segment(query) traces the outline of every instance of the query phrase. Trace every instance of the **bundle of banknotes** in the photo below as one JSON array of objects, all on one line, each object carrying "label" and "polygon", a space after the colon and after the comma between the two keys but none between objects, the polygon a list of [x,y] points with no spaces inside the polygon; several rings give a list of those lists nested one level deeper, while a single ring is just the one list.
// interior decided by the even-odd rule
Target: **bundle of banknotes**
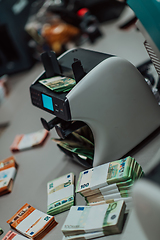
[{"label": "bundle of banknotes", "polygon": [[[51,216],[35,208],[27,203],[19,209],[7,222],[13,229],[18,231],[21,234],[28,238],[38,240],[42,239],[46,234],[50,231],[58,224],[55,219],[54,216]],[[12,239],[11,237],[8,239]]]},{"label": "bundle of banknotes", "polygon": [[46,87],[56,92],[67,92],[71,90],[76,84],[76,81],[74,79],[66,77],[60,76],[54,76],[54,77],[41,80],[39,82],[45,86]]},{"label": "bundle of banknotes", "polygon": [[14,157],[15,156],[11,156],[7,158],[0,161],[0,196],[11,192],[13,187],[13,185],[17,172],[18,165]]},{"label": "bundle of banknotes", "polygon": [[80,193],[85,199],[88,205],[92,205],[90,206],[106,203],[113,202],[121,200],[124,200],[126,204],[126,212],[130,209],[132,205],[132,200],[131,193],[132,187],[135,181],[143,176],[144,173],[141,166],[137,162],[134,158],[128,156],[126,158],[110,162],[84,171],[80,172],[76,188],[76,193]]},{"label": "bundle of banknotes", "polygon": [[125,206],[125,202],[123,201],[120,201],[112,203],[93,206],[72,206],[64,223],[61,230],[64,235],[63,239],[69,239],[67,240],[76,239],[91,239],[93,238],[100,237],[108,235],[121,233],[124,221]]},{"label": "bundle of banknotes", "polygon": [[27,240],[28,238],[14,232],[10,230],[6,233],[6,235],[1,239],[4,240]]},{"label": "bundle of banknotes", "polygon": [[70,173],[65,175],[51,181],[47,183],[48,202],[47,205],[47,214],[51,215],[55,215],[59,213],[63,212],[70,209],[70,207],[74,205],[74,174],[72,173]]}]

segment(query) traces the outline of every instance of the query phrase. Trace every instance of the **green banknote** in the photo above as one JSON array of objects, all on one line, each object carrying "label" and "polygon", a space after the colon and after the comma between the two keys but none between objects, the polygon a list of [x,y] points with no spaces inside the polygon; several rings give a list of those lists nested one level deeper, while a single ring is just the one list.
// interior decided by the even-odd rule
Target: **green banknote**
[{"label": "green banknote", "polygon": [[133,170],[135,159],[129,156],[129,157],[115,161],[110,162],[109,168],[107,176],[107,183],[110,184],[117,182],[121,182],[127,180],[132,179],[133,171]]},{"label": "green banknote", "polygon": [[69,173],[51,181],[47,183],[47,194],[48,198],[47,205],[47,214],[54,215],[67,210],[71,208],[70,207],[74,205],[74,175],[73,173]]},{"label": "green banknote", "polygon": [[69,91],[76,85],[76,81],[74,79],[66,77],[58,76],[56,76],[54,77],[41,80],[39,80],[39,84],[40,83],[46,87],[56,92],[64,92]]},{"label": "green banknote", "polygon": [[79,142],[74,142],[76,141],[58,139],[53,139],[58,145],[67,150],[78,155],[81,155],[92,160],[93,160],[94,152],[94,148],[92,147],[84,146]]},{"label": "green banknote", "polygon": [[93,150],[94,146],[93,142],[90,141],[90,140],[76,132],[73,132],[72,134],[83,146],[87,146],[88,148],[92,148]]},{"label": "green banknote", "polygon": [[114,161],[95,167],[84,171],[79,174],[79,177],[76,188],[76,192],[83,192],[88,189],[90,191],[94,190],[98,188],[101,188],[111,184],[116,183],[116,184],[120,182],[128,181],[132,180],[132,174],[133,170],[132,170],[134,162],[134,158],[128,157],[127,158]]},{"label": "green banknote", "polygon": [[113,203],[105,204],[94,206],[73,206],[70,210],[67,217],[61,230],[65,236],[72,236],[87,233],[98,232],[102,232],[106,235],[108,235],[112,233],[120,233],[122,229],[123,217],[124,217],[125,205],[124,201],[119,201]]}]

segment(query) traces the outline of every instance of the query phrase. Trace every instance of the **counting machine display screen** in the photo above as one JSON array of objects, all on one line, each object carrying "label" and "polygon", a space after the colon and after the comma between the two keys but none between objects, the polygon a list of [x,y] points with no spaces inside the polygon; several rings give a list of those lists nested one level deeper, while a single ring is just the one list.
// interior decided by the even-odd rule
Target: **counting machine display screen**
[{"label": "counting machine display screen", "polygon": [[49,110],[54,111],[53,102],[51,97],[44,94],[42,94],[42,99],[43,107]]}]

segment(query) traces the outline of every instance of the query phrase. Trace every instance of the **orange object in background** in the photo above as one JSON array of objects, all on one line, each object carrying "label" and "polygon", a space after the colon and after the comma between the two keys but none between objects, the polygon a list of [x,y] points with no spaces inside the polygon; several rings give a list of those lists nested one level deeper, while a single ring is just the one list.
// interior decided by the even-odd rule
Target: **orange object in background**
[{"label": "orange object in background", "polygon": [[60,22],[61,23],[50,24],[46,24],[43,26],[41,34],[52,49],[55,53],[60,54],[62,50],[62,47],[67,43],[71,41],[73,41],[79,36],[80,32],[80,30],[76,27],[69,24],[64,23]]}]

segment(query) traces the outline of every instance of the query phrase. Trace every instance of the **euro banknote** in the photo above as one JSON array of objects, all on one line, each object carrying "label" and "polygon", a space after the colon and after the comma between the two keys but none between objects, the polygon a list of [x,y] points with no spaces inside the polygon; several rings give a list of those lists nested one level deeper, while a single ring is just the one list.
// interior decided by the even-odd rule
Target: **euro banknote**
[{"label": "euro banknote", "polygon": [[124,216],[125,206],[125,202],[123,201],[120,201],[111,203],[107,204],[103,204],[94,206],[72,206],[64,223],[61,229],[65,237],[66,236],[72,236],[87,233],[98,232],[102,232],[106,235],[112,234],[115,233],[120,233],[122,229],[122,225]]},{"label": "euro banknote", "polygon": [[[117,160],[80,172],[76,188],[76,192],[81,194],[86,200],[87,204],[96,203],[96,205],[112,201],[116,199],[125,199],[125,203],[127,198],[130,199],[133,185],[135,181],[142,177],[144,173],[141,166],[137,162],[135,159],[129,156],[123,159]],[[130,203],[128,206],[132,206]]]},{"label": "euro banknote", "polygon": [[71,172],[51,181],[47,183],[47,194],[48,198],[47,203],[47,214],[54,215],[55,215],[62,212],[67,210],[71,208],[70,207],[74,205],[74,174]]},{"label": "euro banknote", "polygon": [[51,230],[58,224],[55,219],[54,216],[51,216],[35,208],[27,203],[21,207],[7,222],[10,226],[11,227],[16,230],[23,235],[32,239],[40,240],[41,239]]},{"label": "euro banknote", "polygon": [[78,182],[76,188],[76,192],[80,192],[85,195],[86,192],[93,191],[111,184],[132,180],[133,173],[134,171],[133,167],[135,162],[134,158],[133,158],[129,157],[115,161],[110,162],[96,167],[95,168],[91,168],[80,173],[78,180]]},{"label": "euro banknote", "polygon": [[70,90],[76,85],[76,81],[74,79],[62,76],[54,76],[54,77],[41,80],[39,80],[40,83],[51,90],[55,91],[56,92],[65,92]]},{"label": "euro banknote", "polygon": [[128,197],[124,198],[118,198],[106,200],[91,202],[89,203],[88,201],[87,205],[89,206],[93,206],[103,204],[114,202],[121,201],[123,200],[125,203],[126,204],[125,213],[128,213],[133,206],[133,201],[132,197]]}]

